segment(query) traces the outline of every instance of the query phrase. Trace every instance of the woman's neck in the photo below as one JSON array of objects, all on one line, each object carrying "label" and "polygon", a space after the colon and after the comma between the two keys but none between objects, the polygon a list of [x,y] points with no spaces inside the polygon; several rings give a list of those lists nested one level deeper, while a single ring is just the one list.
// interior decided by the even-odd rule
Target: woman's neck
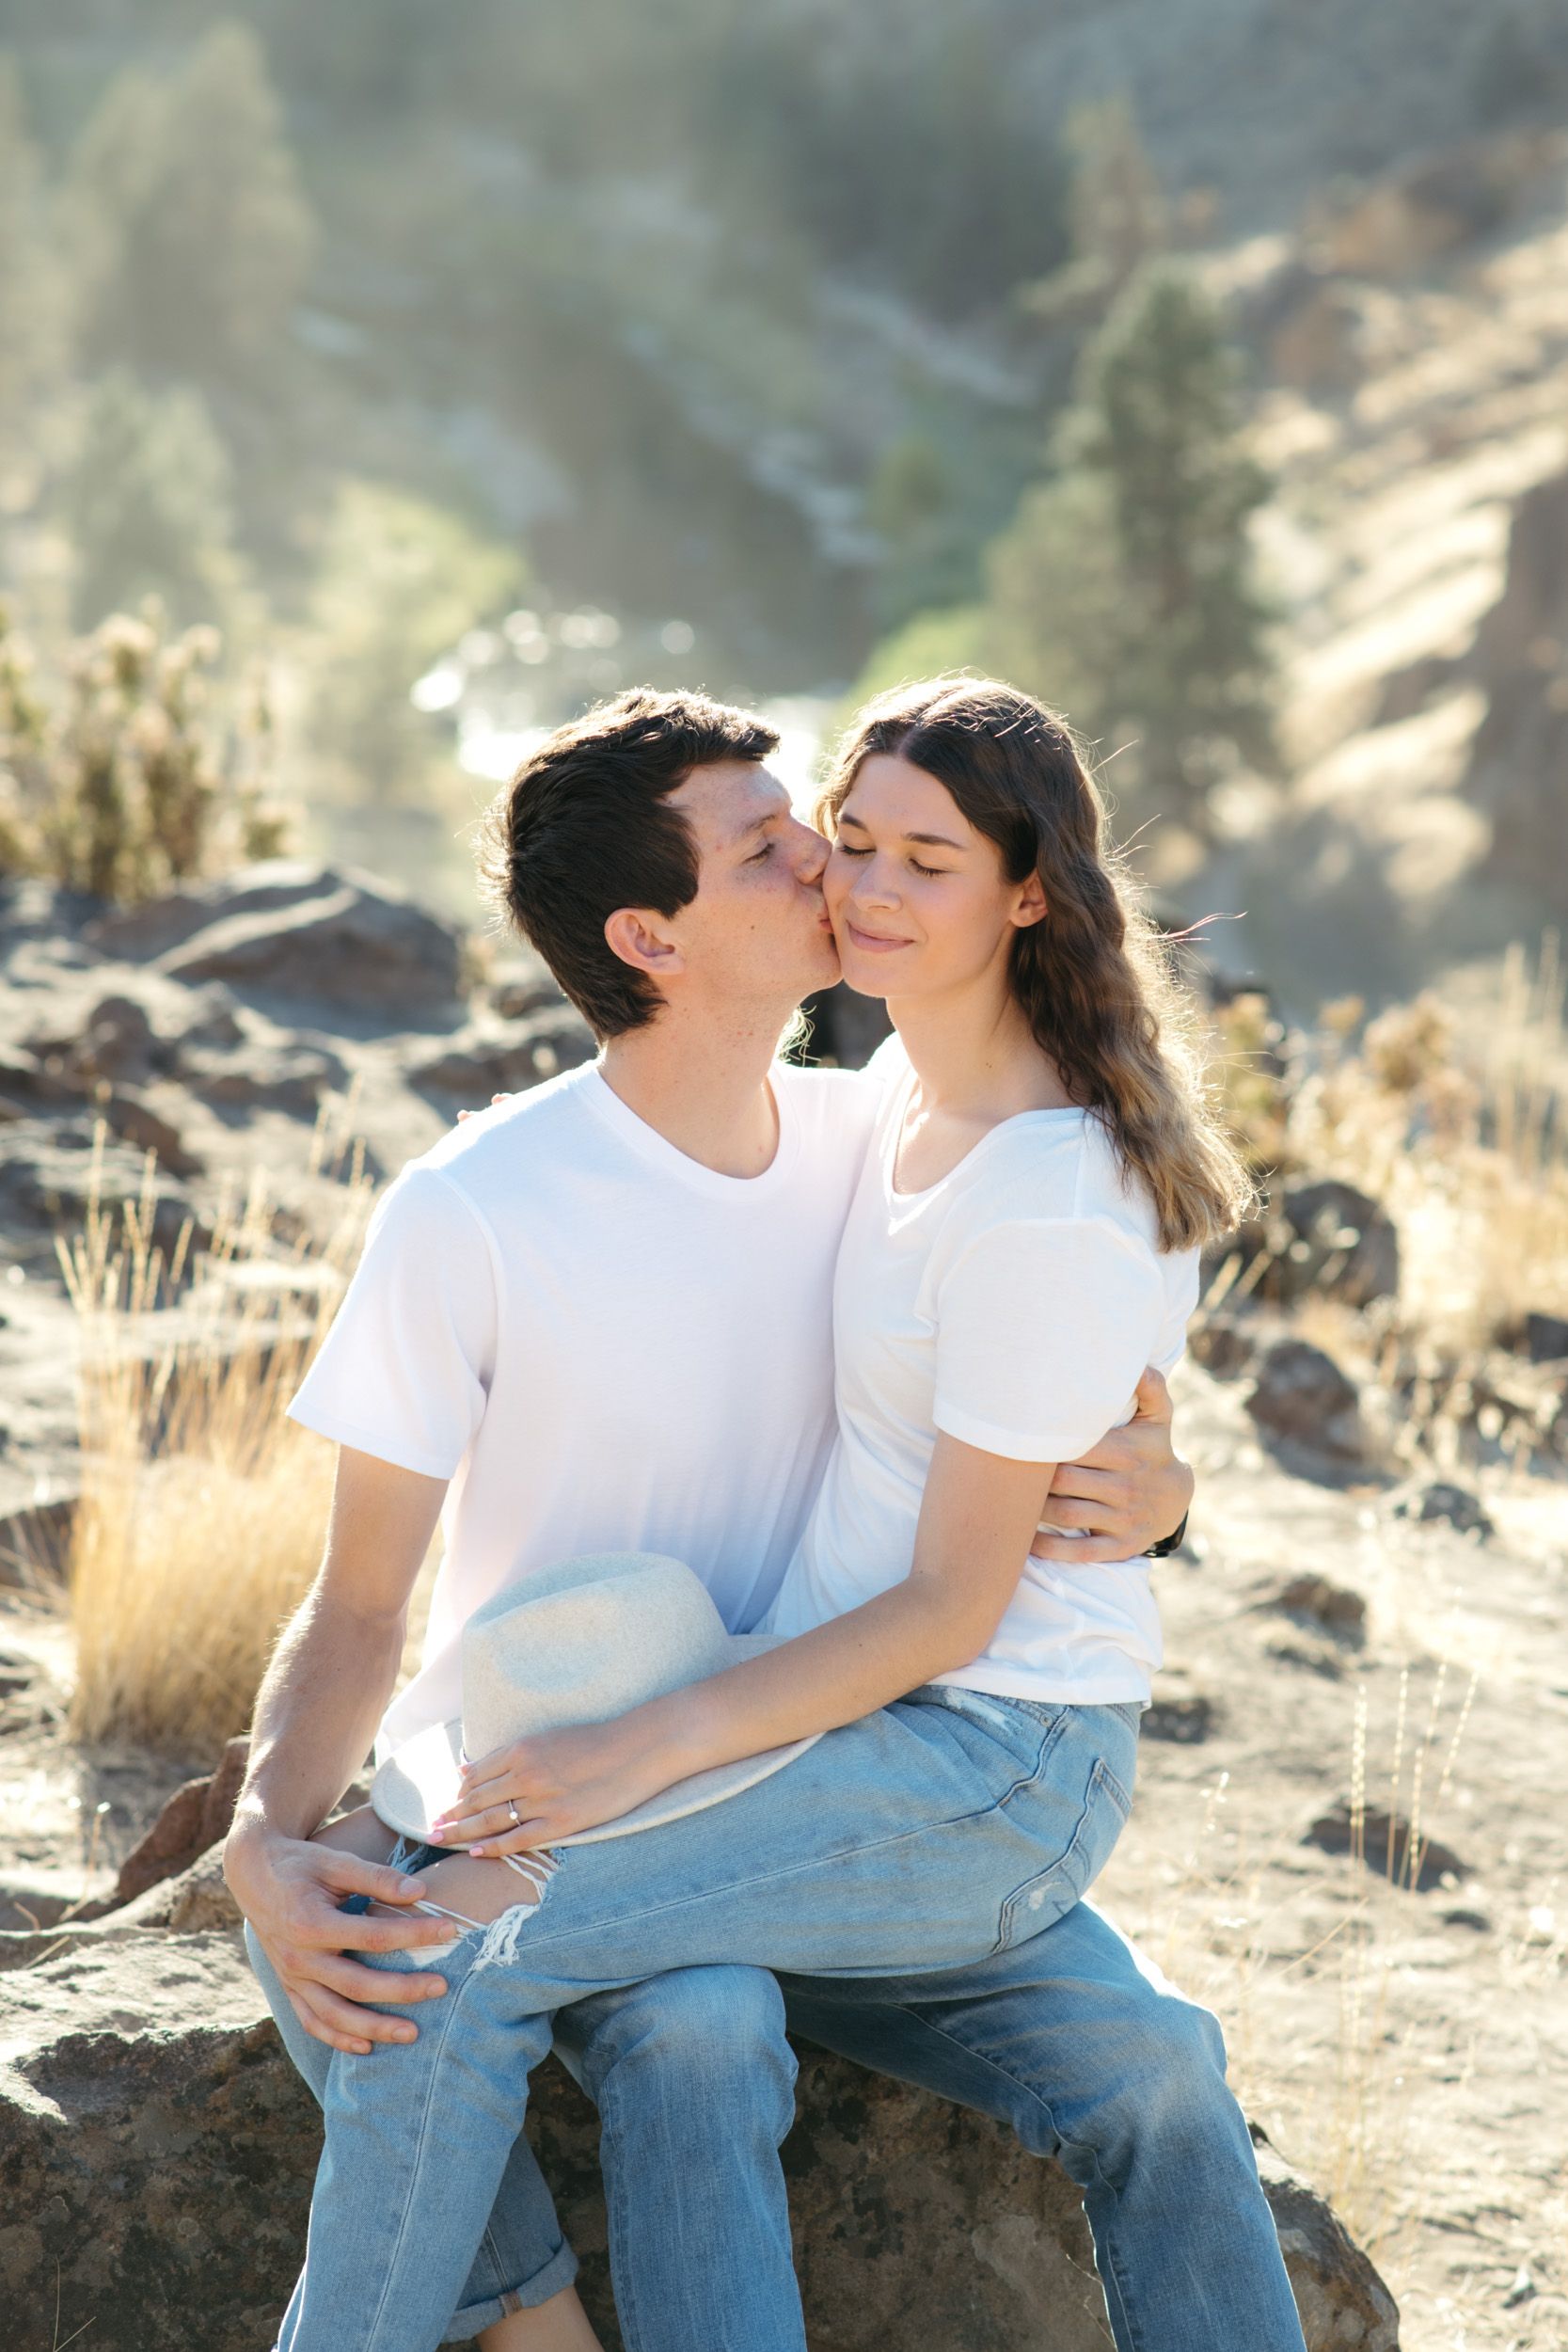
[{"label": "woman's neck", "polygon": [[989,974],[971,986],[932,995],[889,1000],[888,1011],[918,1079],[920,1101],[926,1108],[981,1127],[1027,1110],[1070,1106],[1071,1099],[1006,981]]}]

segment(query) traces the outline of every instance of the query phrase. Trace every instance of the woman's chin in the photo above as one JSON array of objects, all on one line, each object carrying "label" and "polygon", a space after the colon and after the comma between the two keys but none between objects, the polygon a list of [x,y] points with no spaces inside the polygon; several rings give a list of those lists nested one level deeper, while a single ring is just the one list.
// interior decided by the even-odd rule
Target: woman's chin
[{"label": "woman's chin", "polygon": [[854,993],[884,1000],[890,993],[889,976],[880,969],[876,960],[856,953],[851,946],[840,949],[840,976],[844,983]]}]

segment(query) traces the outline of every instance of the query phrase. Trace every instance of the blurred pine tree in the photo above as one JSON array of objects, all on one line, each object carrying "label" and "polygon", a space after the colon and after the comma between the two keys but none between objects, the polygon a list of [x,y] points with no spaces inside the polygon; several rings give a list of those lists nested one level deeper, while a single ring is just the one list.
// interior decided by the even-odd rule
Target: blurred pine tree
[{"label": "blurred pine tree", "polygon": [[1185,275],[1160,265],[1133,279],[1084,355],[1076,402],[1055,437],[1056,475],[1027,497],[990,557],[985,657],[997,668],[1066,708],[1079,729],[1108,749],[1130,736],[1136,747],[1130,770],[1151,803],[1207,831],[1207,792],[1239,762],[1267,771],[1275,765],[1268,606],[1255,580],[1251,518],[1270,495],[1270,481],[1241,442],[1233,361],[1214,309]]},{"label": "blurred pine tree", "polygon": [[82,356],[89,367],[124,361],[147,375],[249,389],[277,367],[309,262],[312,228],[261,50],[250,30],[231,23],[213,29],[173,80],[162,85],[134,72],[115,82],[83,133],[71,167],[69,197]]}]

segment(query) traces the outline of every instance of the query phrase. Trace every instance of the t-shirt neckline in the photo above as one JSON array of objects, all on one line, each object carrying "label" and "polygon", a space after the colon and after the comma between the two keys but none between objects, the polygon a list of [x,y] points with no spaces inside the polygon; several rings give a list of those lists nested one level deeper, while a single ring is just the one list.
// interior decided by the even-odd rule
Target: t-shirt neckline
[{"label": "t-shirt neckline", "polygon": [[584,1098],[598,1118],[648,1164],[686,1185],[715,1200],[753,1201],[771,1196],[792,1174],[799,1152],[799,1123],[789,1087],[781,1083],[777,1068],[769,1072],[768,1081],[775,1107],[779,1129],[777,1148],[769,1166],[753,1177],[736,1177],[709,1168],[679,1149],[626,1104],[609,1084],[596,1062],[587,1068]]},{"label": "t-shirt neckline", "polygon": [[985,1132],[953,1167],[930,1184],[910,1191],[899,1190],[895,1184],[896,1160],[910,1095],[917,1075],[911,1064],[894,1092],[889,1108],[888,1132],[882,1153],[883,1186],[888,1200],[902,1209],[927,1200],[971,1167],[997,1138],[1032,1121],[1083,1120],[1087,1115],[1080,1105],[1042,1107],[1011,1115]]}]

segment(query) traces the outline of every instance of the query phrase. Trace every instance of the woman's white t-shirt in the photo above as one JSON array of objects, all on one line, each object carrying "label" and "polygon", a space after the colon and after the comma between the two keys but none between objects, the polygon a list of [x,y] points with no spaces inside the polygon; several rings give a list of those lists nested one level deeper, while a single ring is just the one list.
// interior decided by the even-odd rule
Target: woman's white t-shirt
[{"label": "woman's white t-shirt", "polygon": [[[1197,1252],[1161,1252],[1154,1212],[1144,1187],[1128,1178],[1100,1120],[1074,1108],[1027,1112],[999,1124],[942,1181],[915,1193],[894,1190],[894,1165],[914,1075],[887,1088],[837,1258],[833,1309],[837,1436],[822,1489],[768,1619],[768,1629],[793,1636],[846,1613],[908,1576],[936,1430],[1007,1458],[1052,1464],[1074,1460],[1132,1414],[1137,1380],[1148,1364],[1167,1371],[1180,1355],[1197,1288]],[[1061,1566],[1031,1556],[991,1642],[972,1663],[937,1679],[985,1692],[1085,1704],[1147,1699],[1161,1655],[1160,1623],[1147,1562]]]}]

